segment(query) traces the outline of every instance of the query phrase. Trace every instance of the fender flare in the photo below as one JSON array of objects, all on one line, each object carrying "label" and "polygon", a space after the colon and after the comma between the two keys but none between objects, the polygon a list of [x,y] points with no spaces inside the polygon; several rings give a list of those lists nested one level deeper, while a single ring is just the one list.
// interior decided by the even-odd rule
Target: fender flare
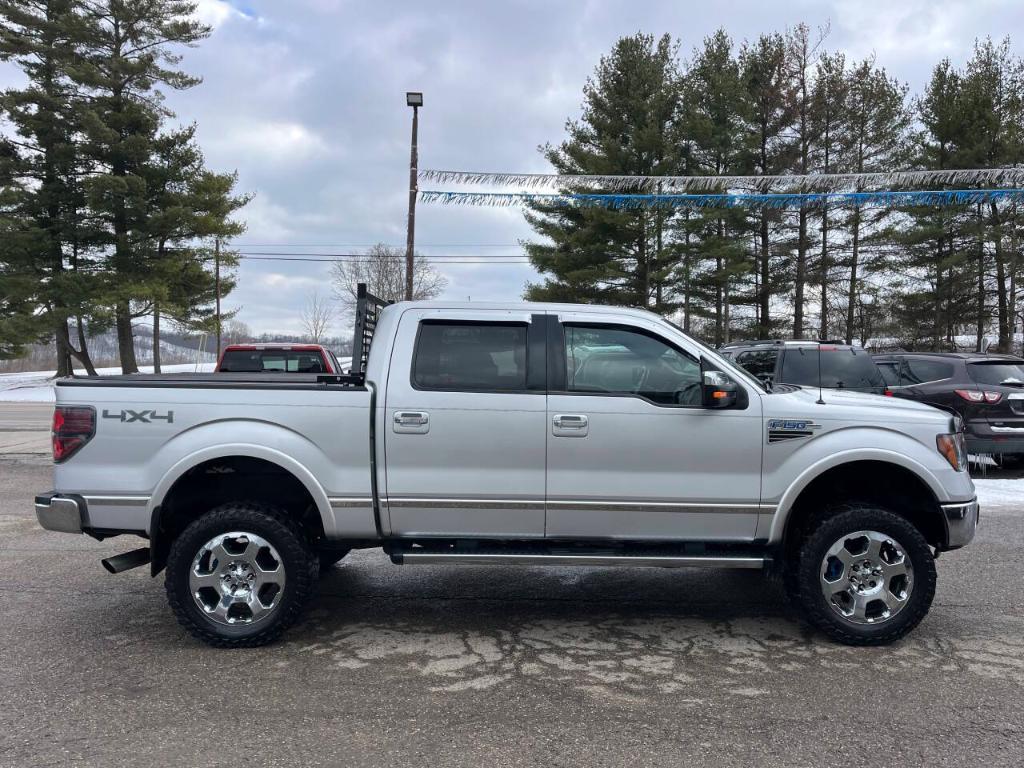
[{"label": "fender flare", "polygon": [[[150,499],[147,510],[150,519],[149,536],[151,552],[156,553],[161,542],[157,542],[162,503],[175,483],[191,469],[210,460],[244,457],[264,460],[277,466],[293,475],[309,492],[318,510],[325,532],[330,535],[334,528],[334,519],[327,494],[311,472],[301,464],[282,452],[265,446],[245,443],[232,444],[222,444],[199,450],[180,459],[166,472],[157,485]],[[163,567],[162,558],[154,557],[151,564],[151,572],[154,577]]]},{"label": "fender flare", "polygon": [[829,470],[842,465],[863,461],[874,461],[896,465],[911,472],[927,487],[938,505],[943,492],[942,485],[926,467],[903,454],[891,450],[879,448],[863,448],[844,451],[827,456],[810,465],[789,485],[779,502],[772,520],[768,538],[770,545],[782,542],[788,520],[794,504],[804,490],[821,475]]}]

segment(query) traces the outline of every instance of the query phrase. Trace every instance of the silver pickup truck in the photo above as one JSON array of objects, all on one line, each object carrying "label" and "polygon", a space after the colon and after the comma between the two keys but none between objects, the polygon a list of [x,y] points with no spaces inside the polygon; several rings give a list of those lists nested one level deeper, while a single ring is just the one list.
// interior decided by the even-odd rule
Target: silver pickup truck
[{"label": "silver pickup truck", "polygon": [[353,370],[345,375],[280,374],[144,375],[59,380],[54,420],[55,490],[36,497],[36,513],[43,528],[104,538],[125,534],[141,536],[147,546],[103,561],[111,573],[150,563],[154,576],[165,569],[168,600],[179,621],[198,638],[217,646],[253,646],[273,640],[294,622],[314,589],[318,574],[355,548],[382,547],[394,563],[752,568],[775,572],[811,622],[840,643],[882,644],[900,637],[922,621],[934,597],[937,553],[963,546],[973,538],[979,513],[957,417],[927,406],[873,395],[778,385],[772,390],[656,314],[631,309],[555,304],[382,303],[361,292]]}]

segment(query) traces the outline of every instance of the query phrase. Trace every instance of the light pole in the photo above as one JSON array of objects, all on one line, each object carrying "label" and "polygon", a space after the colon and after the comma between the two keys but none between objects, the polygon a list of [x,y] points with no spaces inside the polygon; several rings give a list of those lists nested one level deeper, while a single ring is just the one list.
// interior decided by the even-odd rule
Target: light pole
[{"label": "light pole", "polygon": [[409,203],[407,231],[405,300],[413,300],[413,294],[415,211],[417,188],[417,171],[418,155],[417,150],[418,110],[423,104],[423,94],[419,92],[407,92],[406,97],[407,103],[413,110],[411,146],[409,194]]}]

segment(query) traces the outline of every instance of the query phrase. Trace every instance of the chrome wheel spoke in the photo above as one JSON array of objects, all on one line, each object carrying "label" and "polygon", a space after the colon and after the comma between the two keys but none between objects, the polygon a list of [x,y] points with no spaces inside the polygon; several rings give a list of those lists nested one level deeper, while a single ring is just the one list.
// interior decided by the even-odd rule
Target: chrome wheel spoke
[{"label": "chrome wheel spoke", "polygon": [[189,578],[190,588],[193,593],[203,588],[209,587],[221,592],[221,582],[219,574],[216,572],[202,573],[193,568]]},{"label": "chrome wheel spoke", "polygon": [[[849,533],[838,540],[827,550],[821,563],[820,586],[823,596],[834,612],[844,620],[854,624],[875,624],[888,621],[906,606],[913,588],[913,568],[904,548],[892,536],[875,531],[864,530]],[[827,575],[835,575],[835,579],[827,579]]]},{"label": "chrome wheel spoke", "polygon": [[276,549],[266,539],[251,533],[238,531],[221,534],[210,540],[197,551],[189,576],[189,586],[196,604],[211,621],[225,625],[251,624],[263,620],[277,608],[286,583],[286,569]]}]

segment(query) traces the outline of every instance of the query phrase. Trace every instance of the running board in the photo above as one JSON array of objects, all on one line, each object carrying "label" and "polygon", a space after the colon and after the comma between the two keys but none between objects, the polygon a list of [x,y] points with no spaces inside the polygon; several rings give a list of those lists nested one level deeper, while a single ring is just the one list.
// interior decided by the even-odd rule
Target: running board
[{"label": "running board", "polygon": [[544,566],[609,566],[674,568],[694,567],[761,569],[768,561],[764,556],[735,556],[622,554],[606,555],[602,554],[450,552],[406,550],[390,552],[392,561],[397,564],[533,565]]}]

